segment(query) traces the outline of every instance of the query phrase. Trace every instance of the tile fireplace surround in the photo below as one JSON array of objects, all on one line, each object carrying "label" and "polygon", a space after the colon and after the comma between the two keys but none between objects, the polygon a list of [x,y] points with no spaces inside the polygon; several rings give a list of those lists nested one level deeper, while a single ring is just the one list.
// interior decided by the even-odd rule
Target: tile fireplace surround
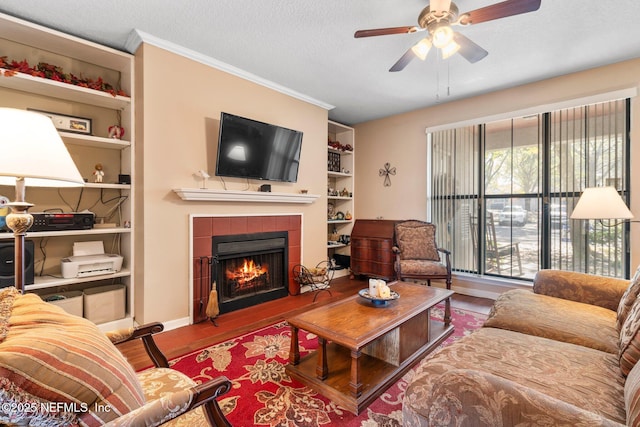
[{"label": "tile fireplace surround", "polygon": [[292,215],[237,216],[192,216],[193,244],[192,274],[193,280],[193,321],[198,322],[206,319],[202,305],[206,307],[211,283],[208,272],[205,277],[201,277],[201,257],[212,257],[212,237],[239,234],[280,231],[288,231],[288,251],[289,293],[293,295],[299,293],[299,286],[293,279],[291,273],[292,267],[301,263],[301,231],[302,215]]}]

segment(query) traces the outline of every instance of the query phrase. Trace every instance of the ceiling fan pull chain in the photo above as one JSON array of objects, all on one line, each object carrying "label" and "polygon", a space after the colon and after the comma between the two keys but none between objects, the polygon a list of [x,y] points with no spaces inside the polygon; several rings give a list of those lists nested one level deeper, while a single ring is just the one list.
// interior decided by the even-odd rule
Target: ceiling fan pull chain
[{"label": "ceiling fan pull chain", "polygon": [[447,97],[451,96],[450,95],[450,61],[447,61]]},{"label": "ceiling fan pull chain", "polygon": [[436,58],[436,102],[439,103],[440,101],[440,94],[439,96],[440,90],[440,72],[441,64],[440,55],[441,54],[437,53]]}]

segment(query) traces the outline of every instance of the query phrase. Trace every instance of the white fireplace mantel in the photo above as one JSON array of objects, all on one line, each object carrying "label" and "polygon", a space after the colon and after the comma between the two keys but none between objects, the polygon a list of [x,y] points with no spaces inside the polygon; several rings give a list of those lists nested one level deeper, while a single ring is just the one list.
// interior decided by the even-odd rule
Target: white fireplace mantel
[{"label": "white fireplace mantel", "polygon": [[281,203],[289,203],[310,204],[321,196],[313,194],[270,192],[243,191],[191,188],[174,188],[173,190],[182,200],[189,201],[229,202],[258,202]]}]

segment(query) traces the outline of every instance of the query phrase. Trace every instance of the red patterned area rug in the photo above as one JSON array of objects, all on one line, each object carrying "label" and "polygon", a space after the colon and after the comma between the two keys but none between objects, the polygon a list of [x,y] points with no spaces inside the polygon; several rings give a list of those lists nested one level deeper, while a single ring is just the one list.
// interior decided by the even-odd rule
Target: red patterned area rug
[{"label": "red patterned area rug", "polygon": [[[236,427],[251,426],[267,426],[298,427],[331,425],[369,427],[402,425],[401,405],[407,385],[414,373],[410,371],[357,416],[349,412],[288,376],[285,370],[288,359],[290,340],[290,328],[284,321],[183,356],[170,361],[172,367],[186,374],[199,383],[224,374],[233,384],[231,391],[221,397],[219,402],[231,424]],[[456,331],[443,344],[444,346],[480,327],[486,319],[485,315],[455,308],[452,311],[452,321]],[[317,348],[317,337],[301,330],[299,335],[301,357]],[[439,305],[432,312],[432,317],[442,319],[443,311]]]}]

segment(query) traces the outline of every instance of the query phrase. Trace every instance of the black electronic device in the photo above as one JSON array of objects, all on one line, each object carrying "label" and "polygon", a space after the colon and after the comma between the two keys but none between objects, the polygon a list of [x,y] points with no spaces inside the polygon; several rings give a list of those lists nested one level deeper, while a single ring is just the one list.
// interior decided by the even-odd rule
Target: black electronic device
[{"label": "black electronic device", "polygon": [[271,185],[269,184],[264,184],[260,186],[259,189],[260,192],[271,192]]},{"label": "black electronic device", "polygon": [[90,212],[73,212],[71,213],[31,213],[34,219],[33,226],[28,230],[34,232],[43,231],[83,230],[88,229],[92,229],[94,225],[94,214]]},{"label": "black electronic device", "polygon": [[[2,241],[0,244],[0,288],[2,288],[15,285],[15,266],[14,262],[15,256],[15,249],[13,241]],[[24,249],[24,262],[25,266],[24,277],[24,284],[28,285],[34,283],[34,242],[31,240],[25,240]]]},{"label": "black electronic device", "polygon": [[220,122],[216,167],[216,176],[248,178],[275,181],[296,182],[298,173],[303,133],[282,127],[222,112]]},{"label": "black electronic device", "polygon": [[119,174],[118,177],[118,183],[121,184],[131,184],[131,176],[128,174]]}]

